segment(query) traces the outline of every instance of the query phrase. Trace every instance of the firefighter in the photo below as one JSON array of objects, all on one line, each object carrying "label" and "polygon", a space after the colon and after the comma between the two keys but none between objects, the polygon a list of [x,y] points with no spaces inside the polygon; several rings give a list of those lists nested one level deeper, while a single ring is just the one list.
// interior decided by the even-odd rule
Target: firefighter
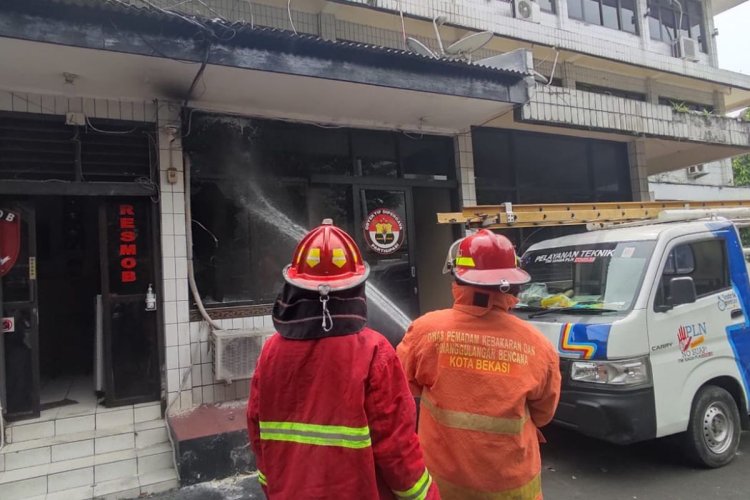
[{"label": "firefighter", "polygon": [[416,409],[402,368],[393,348],[383,336],[367,327],[365,284],[369,270],[352,238],[327,219],[303,238],[297,247],[291,264],[283,270],[285,285],[273,308],[273,319],[277,332],[265,343],[252,379],[247,414],[250,443],[255,454],[259,481],[269,499],[380,499],[384,498],[439,499],[439,494],[425,466],[416,431]]},{"label": "firefighter", "polygon": [[429,313],[413,322],[397,350],[414,395],[420,397],[419,434],[427,465],[444,498],[462,500],[496,498],[519,500],[542,498],[539,441],[543,439],[538,429],[551,421],[559,400],[561,380],[558,355],[552,345],[534,327],[508,312],[517,302],[516,295],[520,285],[530,280],[529,274],[517,267],[517,259],[512,243],[506,238],[484,229],[455,243],[449,252],[446,268],[454,276],[452,308]]}]

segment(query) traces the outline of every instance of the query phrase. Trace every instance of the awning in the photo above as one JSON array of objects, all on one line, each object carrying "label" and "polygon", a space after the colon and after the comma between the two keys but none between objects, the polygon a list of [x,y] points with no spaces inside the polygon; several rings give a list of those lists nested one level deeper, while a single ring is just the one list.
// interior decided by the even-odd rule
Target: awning
[{"label": "awning", "polygon": [[[285,31],[234,24],[229,26],[205,20],[215,37],[188,20],[136,7],[83,0],[76,5],[12,0],[4,5],[0,18],[0,63],[4,69],[0,87],[61,94],[72,90],[83,96],[184,100],[198,69],[205,62],[206,68],[190,99],[191,106],[228,111],[310,118],[433,131],[455,132],[486,121],[528,100],[529,75],[516,69],[495,68],[461,61],[427,58],[410,52],[290,33]],[[62,72],[79,75],[74,84],[65,86]]]}]

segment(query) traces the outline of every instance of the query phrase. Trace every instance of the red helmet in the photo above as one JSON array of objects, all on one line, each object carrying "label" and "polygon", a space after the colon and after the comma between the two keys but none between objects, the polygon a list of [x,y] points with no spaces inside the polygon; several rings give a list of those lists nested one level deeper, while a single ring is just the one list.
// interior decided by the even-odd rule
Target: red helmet
[{"label": "red helmet", "polygon": [[446,266],[454,276],[457,281],[464,284],[482,286],[496,286],[505,287],[527,283],[531,278],[527,273],[518,267],[518,261],[513,245],[508,238],[486,229],[481,229],[476,233],[457,241],[450,249]]},{"label": "red helmet", "polygon": [[296,248],[293,258],[292,263],[284,268],[283,273],[285,280],[292,285],[304,289],[317,291],[326,296],[329,291],[346,290],[354,287],[362,283],[367,279],[370,270],[368,264],[363,261],[361,254],[354,240],[345,231],[333,225],[332,219],[324,219],[321,225],[310,231],[301,241]]}]

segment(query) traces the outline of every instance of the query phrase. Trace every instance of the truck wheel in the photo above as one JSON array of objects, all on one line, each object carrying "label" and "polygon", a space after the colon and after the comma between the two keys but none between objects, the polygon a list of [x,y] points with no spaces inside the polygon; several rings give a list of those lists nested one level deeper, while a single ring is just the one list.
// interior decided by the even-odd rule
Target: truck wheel
[{"label": "truck wheel", "polygon": [[689,457],[695,462],[700,465],[712,468],[722,467],[732,461],[738,448],[741,429],[739,412],[732,396],[724,389],[716,386],[708,385],[700,389],[693,402],[688,429],[685,436],[685,446]]}]

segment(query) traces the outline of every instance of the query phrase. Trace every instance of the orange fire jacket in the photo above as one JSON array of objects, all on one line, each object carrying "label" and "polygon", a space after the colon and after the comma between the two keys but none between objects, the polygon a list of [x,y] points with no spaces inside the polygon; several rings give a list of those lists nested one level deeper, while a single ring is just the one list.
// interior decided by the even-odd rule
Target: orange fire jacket
[{"label": "orange fire jacket", "polygon": [[538,429],[551,421],[559,400],[561,380],[558,355],[552,344],[530,325],[507,312],[518,301],[512,295],[453,284],[454,308],[429,313],[413,322],[397,350],[414,396],[421,396],[419,432],[426,464],[445,499],[496,499],[530,500],[542,498],[541,485],[540,433]]}]

